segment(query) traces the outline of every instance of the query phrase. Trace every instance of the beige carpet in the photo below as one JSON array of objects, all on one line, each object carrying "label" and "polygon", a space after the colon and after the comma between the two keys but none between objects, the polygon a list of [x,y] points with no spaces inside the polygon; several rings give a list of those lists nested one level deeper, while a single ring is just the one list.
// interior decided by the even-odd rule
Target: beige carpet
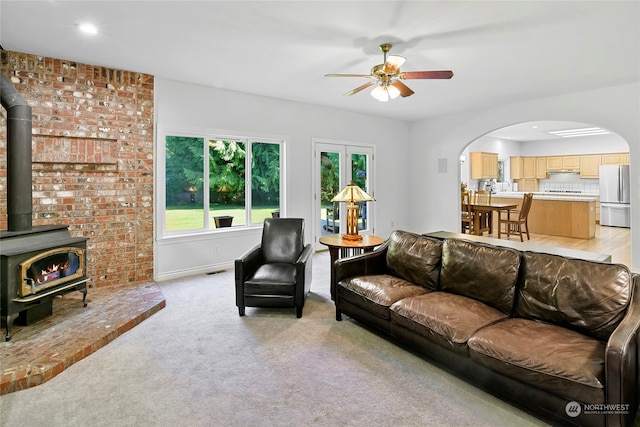
[{"label": "beige carpet", "polygon": [[315,255],[312,290],[301,319],[296,319],[294,309],[247,309],[247,317],[239,318],[234,300],[233,270],[162,283],[160,287],[166,297],[166,308],[45,384],[0,397],[0,422],[2,426],[392,426],[533,426],[545,424],[435,367],[423,359],[379,337],[348,318],[337,323],[329,293],[329,259],[326,253]]}]

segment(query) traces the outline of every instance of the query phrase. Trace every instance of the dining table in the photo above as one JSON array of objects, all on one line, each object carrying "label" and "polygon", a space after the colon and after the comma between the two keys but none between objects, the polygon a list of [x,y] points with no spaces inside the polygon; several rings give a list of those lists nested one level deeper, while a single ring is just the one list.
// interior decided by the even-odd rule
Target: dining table
[{"label": "dining table", "polygon": [[488,203],[484,202],[470,203],[470,205],[474,216],[473,227],[473,234],[478,235],[482,235],[484,231],[488,231],[488,234],[493,234],[493,211],[498,212],[499,216],[501,211],[507,211],[507,219],[510,215],[510,211],[518,208],[518,202],[511,203],[495,202]]}]

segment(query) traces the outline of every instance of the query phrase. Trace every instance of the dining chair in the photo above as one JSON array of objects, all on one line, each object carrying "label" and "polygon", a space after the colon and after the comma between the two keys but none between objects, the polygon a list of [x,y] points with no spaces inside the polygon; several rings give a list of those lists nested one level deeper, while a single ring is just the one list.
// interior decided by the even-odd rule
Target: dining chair
[{"label": "dining chair", "polygon": [[504,218],[502,217],[503,211],[498,211],[498,238],[500,238],[502,233],[502,225],[505,224],[505,229],[504,233],[508,237],[512,234],[519,234],[521,242],[524,242],[523,233],[526,233],[527,240],[530,240],[528,224],[528,216],[531,206],[533,197],[533,193],[526,193],[523,198],[523,201],[520,210],[510,210],[505,212],[508,217]]},{"label": "dining chair", "polygon": [[462,233],[466,233],[473,234],[474,228],[473,219],[474,219],[472,207],[472,193],[464,190],[461,194],[461,229]]},{"label": "dining chair", "polygon": [[[478,234],[482,235],[485,231],[490,232],[492,229],[492,222],[493,212],[490,210],[480,210],[474,209],[474,214],[476,217],[475,219],[478,223],[476,227]],[[491,205],[491,192],[486,190],[477,190],[474,194],[473,201],[473,205]]]},{"label": "dining chair", "polygon": [[484,190],[477,190],[474,194],[474,203],[477,204],[490,204],[491,202],[491,197],[492,195],[490,191]]}]

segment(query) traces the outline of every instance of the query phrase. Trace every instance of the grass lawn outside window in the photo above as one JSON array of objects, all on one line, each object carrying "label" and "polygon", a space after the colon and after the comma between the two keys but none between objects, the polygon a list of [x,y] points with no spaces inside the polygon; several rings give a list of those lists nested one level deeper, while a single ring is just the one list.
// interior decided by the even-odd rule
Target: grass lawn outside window
[{"label": "grass lawn outside window", "polygon": [[[202,222],[203,214],[203,209],[180,206],[181,207],[167,208],[165,212],[167,228],[170,230],[194,230],[201,229],[205,226]],[[209,223],[211,229],[215,229],[214,216],[233,216],[233,221],[232,226],[245,226],[245,211],[244,207],[222,206],[213,206],[209,209],[210,217]],[[253,208],[251,222],[255,224],[262,224],[265,218],[272,218],[272,212],[280,210],[278,206],[269,207]]]}]

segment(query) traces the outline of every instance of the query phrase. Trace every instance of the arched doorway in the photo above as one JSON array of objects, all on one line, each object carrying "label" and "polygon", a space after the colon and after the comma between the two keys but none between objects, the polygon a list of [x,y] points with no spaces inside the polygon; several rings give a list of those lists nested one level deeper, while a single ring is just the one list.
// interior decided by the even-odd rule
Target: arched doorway
[{"label": "arched doorway", "polygon": [[[472,189],[484,188],[488,185],[495,191],[494,196],[508,193],[530,191],[537,193],[538,197],[561,196],[577,198],[592,197],[597,199],[595,216],[596,222],[594,238],[583,241],[578,238],[569,238],[552,233],[547,238],[538,235],[535,243],[544,243],[554,246],[563,246],[612,254],[613,262],[622,262],[630,266],[631,260],[631,237],[630,228],[620,227],[608,227],[604,222],[600,225],[601,213],[599,198],[600,187],[599,164],[629,164],[629,144],[621,136],[592,124],[561,121],[530,121],[503,127],[480,137],[470,143],[460,154],[460,180]],[[471,164],[472,153],[497,153],[499,170],[492,177],[477,175],[482,172]],[[525,160],[529,167],[527,174],[523,176],[523,170],[512,170],[512,158]],[[565,167],[561,164],[554,169],[549,169],[548,162],[558,163],[563,160],[578,162]],[[521,168],[515,160],[515,169]],[[627,216],[630,209],[630,202],[627,209]]]}]

